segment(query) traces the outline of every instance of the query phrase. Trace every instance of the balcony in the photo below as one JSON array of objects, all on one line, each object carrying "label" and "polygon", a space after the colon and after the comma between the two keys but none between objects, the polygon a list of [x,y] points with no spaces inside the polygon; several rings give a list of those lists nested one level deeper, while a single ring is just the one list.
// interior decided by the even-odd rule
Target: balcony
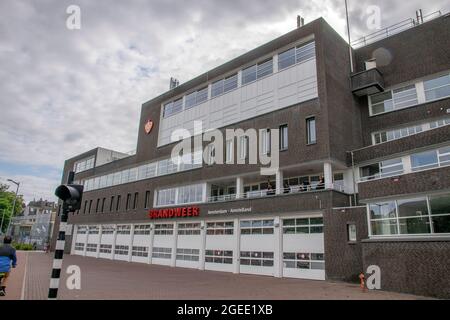
[{"label": "balcony", "polygon": [[353,94],[360,96],[365,96],[374,94],[379,93],[384,91],[384,80],[382,75],[380,71],[376,68],[371,69],[352,74],[351,76],[352,90]]},{"label": "balcony", "polygon": [[245,192],[240,194],[228,194],[216,196],[211,196],[207,198],[207,203],[224,202],[236,200],[246,200],[260,198],[281,196],[291,194],[299,194],[312,193],[320,191],[330,190],[337,191],[344,193],[345,188],[343,184],[339,183],[333,183],[329,185],[322,184],[312,185],[296,185],[283,188],[277,193],[275,189],[267,189],[252,191]]}]

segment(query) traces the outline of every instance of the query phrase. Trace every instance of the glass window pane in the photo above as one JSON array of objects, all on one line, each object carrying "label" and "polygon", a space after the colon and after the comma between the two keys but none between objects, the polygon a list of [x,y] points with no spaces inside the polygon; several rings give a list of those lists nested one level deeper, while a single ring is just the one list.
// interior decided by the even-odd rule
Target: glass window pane
[{"label": "glass window pane", "polygon": [[371,219],[392,218],[396,218],[396,208],[394,200],[389,202],[381,203],[375,203],[369,204],[370,216]]},{"label": "glass window pane", "polygon": [[432,215],[443,214],[450,214],[450,194],[443,194],[445,195],[431,196],[430,197],[430,205],[431,213]]},{"label": "glass window pane", "polygon": [[230,91],[236,88],[237,88],[237,74],[234,75],[229,77],[224,80],[224,84],[223,91],[225,93]]},{"label": "glass window pane", "polygon": [[398,213],[399,217],[404,217],[423,216],[428,215],[427,203],[426,198],[418,198],[416,199],[399,200],[397,201],[398,209]]},{"label": "glass window pane", "polygon": [[393,235],[398,234],[397,225],[397,220],[395,219],[391,219],[389,220],[385,220],[371,221],[371,227],[373,236],[374,235]]},{"label": "glass window pane", "polygon": [[401,234],[415,234],[430,233],[430,228],[429,217],[427,216],[428,217],[414,218],[401,218],[399,219],[400,231]]},{"label": "glass window pane", "polygon": [[290,66],[296,63],[295,52],[295,48],[293,48],[291,49],[279,54],[278,57],[278,66],[279,70],[281,70]]},{"label": "glass window pane", "polygon": [[249,83],[256,80],[256,74],[257,66],[255,65],[252,66],[247,68],[243,70],[242,71],[242,85]]},{"label": "glass window pane", "polygon": [[450,233],[450,215],[447,215],[443,216],[432,216],[433,228],[434,233]]},{"label": "glass window pane", "polygon": [[257,66],[257,77],[258,79],[270,74],[272,74],[273,70],[273,62],[272,57],[271,59],[262,63],[259,63]]},{"label": "glass window pane", "polygon": [[415,170],[419,170],[431,168],[436,167],[438,164],[437,152],[434,149],[433,151],[429,151],[421,153],[411,155],[411,161],[412,169]]},{"label": "glass window pane", "polygon": [[214,97],[219,95],[223,93],[224,91],[223,92],[224,79],[217,81],[212,84],[211,91],[211,97]]}]

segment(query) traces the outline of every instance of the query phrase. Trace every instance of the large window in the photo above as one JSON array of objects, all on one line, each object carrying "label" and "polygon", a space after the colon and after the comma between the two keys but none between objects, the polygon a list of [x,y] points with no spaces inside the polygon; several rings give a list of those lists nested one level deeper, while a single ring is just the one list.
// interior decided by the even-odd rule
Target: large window
[{"label": "large window", "polygon": [[307,144],[312,144],[316,143],[317,140],[316,135],[316,122],[315,117],[311,117],[306,119],[307,135]]},{"label": "large window", "polygon": [[165,118],[182,111],[183,107],[183,98],[180,98],[180,99],[167,103],[164,106],[163,117]]},{"label": "large window", "polygon": [[398,159],[393,159],[387,160],[372,164],[364,166],[360,168],[360,173],[361,181],[363,181],[393,176],[401,174],[404,172],[402,160],[401,158],[396,158]]},{"label": "large window", "polygon": [[283,262],[284,268],[303,269],[314,269],[323,270],[325,269],[324,254],[322,253],[297,252],[283,252]]},{"label": "large window", "polygon": [[273,219],[270,219],[266,220],[244,220],[240,222],[241,232],[242,235],[252,235],[273,234],[274,232],[274,221]]},{"label": "large window", "polygon": [[260,140],[260,153],[266,155],[270,153],[271,139],[271,133],[270,129],[261,129],[260,132],[261,139]]},{"label": "large window", "polygon": [[371,115],[374,115],[395,110],[409,107],[418,104],[417,92],[415,85],[409,85],[404,87],[370,96],[369,98],[370,104],[370,111]]},{"label": "large window", "polygon": [[378,203],[372,203],[368,205],[371,235],[376,236],[419,234],[435,234],[450,233],[450,194],[444,194],[425,197],[395,200]]},{"label": "large window", "polygon": [[232,264],[232,261],[233,251],[229,250],[216,250],[206,249],[205,252],[205,262],[208,263],[217,263],[228,264]]},{"label": "large window", "polygon": [[273,60],[271,57],[270,59],[247,68],[242,70],[242,85],[249,83],[268,75],[273,73]]},{"label": "large window", "polygon": [[430,101],[448,97],[450,96],[450,75],[446,73],[446,75],[425,81],[424,82],[425,97],[426,101]]},{"label": "large window", "polygon": [[256,266],[269,267],[273,267],[274,263],[273,258],[274,260],[274,253],[272,252],[247,251],[246,251],[241,251],[240,254],[240,264],[243,265]]},{"label": "large window", "polygon": [[199,90],[191,93],[191,94],[186,95],[185,102],[185,109],[188,109],[193,107],[207,100],[208,98],[208,86],[204,88]]},{"label": "large window", "polygon": [[234,231],[234,222],[232,221],[223,221],[219,222],[209,222],[207,223],[207,227],[206,234],[209,235],[233,235]]},{"label": "large window", "polygon": [[211,92],[211,97],[215,97],[227,92],[228,92],[236,88],[237,88],[237,82],[238,78],[236,73],[233,75],[228,77],[212,83]]},{"label": "large window", "polygon": [[278,69],[281,70],[286,68],[297,63],[303,62],[311,58],[315,57],[315,42],[310,42],[308,44],[296,47],[283,52],[278,55]]},{"label": "large window", "polygon": [[312,218],[283,219],[283,234],[306,234],[319,233],[323,233],[323,217],[310,217]]},{"label": "large window", "polygon": [[198,184],[196,185],[192,185],[181,187],[178,188],[178,199],[177,204],[186,204],[191,203],[202,202],[203,200],[203,184]]},{"label": "large window", "polygon": [[158,190],[157,197],[157,204],[158,206],[169,205],[174,205],[176,202],[176,188],[170,188],[172,189],[168,189]]},{"label": "large window", "polygon": [[80,172],[93,168],[95,163],[95,156],[93,156],[76,162],[75,161],[74,168],[74,172],[76,173]]},{"label": "large window", "polygon": [[450,147],[445,147],[437,150],[433,150],[414,154],[410,156],[412,169],[414,171],[429,169],[441,166],[450,165]]}]

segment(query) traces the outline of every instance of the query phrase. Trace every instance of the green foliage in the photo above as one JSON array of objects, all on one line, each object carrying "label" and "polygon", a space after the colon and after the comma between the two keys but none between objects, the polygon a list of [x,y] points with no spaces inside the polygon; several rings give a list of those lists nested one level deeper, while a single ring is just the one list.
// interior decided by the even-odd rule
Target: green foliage
[{"label": "green foliage", "polygon": [[[15,197],[15,191],[9,191],[9,186],[5,184],[0,184],[0,221],[4,219],[3,223],[2,232],[5,232],[11,217],[11,214]],[[21,195],[18,195],[15,206],[14,215],[15,216],[21,213],[23,209],[22,209],[24,201]]]},{"label": "green foliage", "polygon": [[20,243],[12,243],[12,246],[17,250],[23,250],[28,251],[33,250],[33,246],[32,244]]}]

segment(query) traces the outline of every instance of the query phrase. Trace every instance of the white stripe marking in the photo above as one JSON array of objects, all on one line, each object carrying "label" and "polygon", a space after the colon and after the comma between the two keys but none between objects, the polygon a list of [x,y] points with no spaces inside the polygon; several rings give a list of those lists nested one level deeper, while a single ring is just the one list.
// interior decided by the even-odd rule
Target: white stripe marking
[{"label": "white stripe marking", "polygon": [[63,260],[61,259],[54,259],[52,268],[55,269],[60,269],[62,268],[62,264]]},{"label": "white stripe marking", "polygon": [[24,272],[23,281],[21,292],[21,296],[20,300],[24,300],[25,298],[25,290],[27,279],[28,260],[28,255],[30,254],[29,251],[26,255],[25,268]]},{"label": "white stripe marking", "polygon": [[49,288],[53,289],[57,289],[59,286],[59,279],[52,278],[50,282],[50,286]]},{"label": "white stripe marking", "polygon": [[64,250],[65,242],[65,240],[58,240],[56,244],[56,250]]}]

